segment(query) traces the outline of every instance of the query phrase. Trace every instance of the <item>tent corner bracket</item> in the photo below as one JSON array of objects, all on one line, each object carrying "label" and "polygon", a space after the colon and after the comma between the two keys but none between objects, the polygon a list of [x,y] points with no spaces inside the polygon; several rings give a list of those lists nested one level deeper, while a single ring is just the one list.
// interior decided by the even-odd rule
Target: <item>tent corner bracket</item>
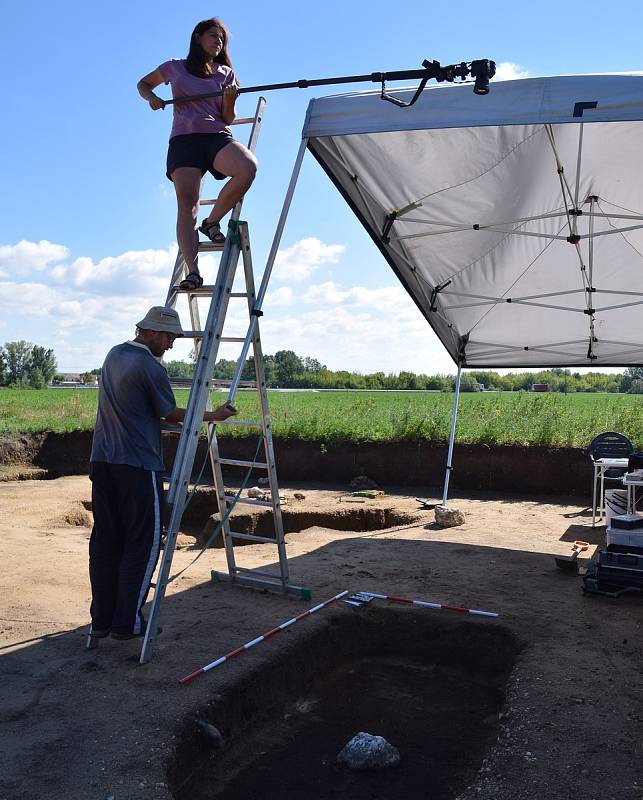
[{"label": "tent corner bracket", "polygon": [[452,281],[450,279],[443,283],[436,286],[431,292],[430,298],[429,309],[432,313],[437,311],[436,301],[439,293],[444,289],[450,285]]}]

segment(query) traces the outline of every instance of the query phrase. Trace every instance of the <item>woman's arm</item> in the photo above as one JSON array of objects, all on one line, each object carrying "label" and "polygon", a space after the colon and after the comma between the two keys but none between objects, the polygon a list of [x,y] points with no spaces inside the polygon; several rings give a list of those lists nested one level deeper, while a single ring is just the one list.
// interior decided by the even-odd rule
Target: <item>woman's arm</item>
[{"label": "woman's arm", "polygon": [[166,103],[154,93],[153,89],[165,82],[163,76],[158,68],[141,78],[137,84],[137,89],[142,98],[145,99],[153,110],[163,109]]},{"label": "woman's arm", "polygon": [[238,90],[237,86],[233,84],[233,85],[225,87],[223,91],[222,104],[222,118],[225,123],[229,124],[233,122],[236,116],[235,111],[235,104],[238,94]]}]

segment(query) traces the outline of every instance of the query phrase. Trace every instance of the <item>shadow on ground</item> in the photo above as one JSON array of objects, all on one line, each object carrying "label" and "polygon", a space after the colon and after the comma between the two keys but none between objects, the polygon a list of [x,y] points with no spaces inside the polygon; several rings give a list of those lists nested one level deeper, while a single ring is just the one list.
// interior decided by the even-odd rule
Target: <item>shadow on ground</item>
[{"label": "shadow on ground", "polygon": [[[557,572],[551,555],[467,544],[431,541],[426,530],[414,529],[404,538],[388,539],[380,534],[339,538],[291,559],[291,582],[313,589],[312,602],[181,577],[178,591],[168,596],[162,610],[164,633],[157,641],[152,662],[142,667],[138,663],[139,643],[105,640],[97,651],[84,651],[85,628],[65,630],[4,648],[0,662],[0,712],[6,744],[0,776],[0,799],[13,800],[159,798],[175,796],[170,791],[204,769],[213,781],[218,757],[210,745],[198,739],[195,726],[197,718],[220,726],[232,754],[239,736],[250,738],[258,755],[272,736],[271,727],[288,703],[298,700],[284,689],[292,681],[300,694],[321,681],[306,665],[341,655],[343,643],[352,647],[351,658],[368,666],[374,654],[367,635],[385,614],[395,642],[420,645],[410,661],[440,665],[442,680],[452,651],[452,674],[462,676],[466,653],[469,691],[473,691],[477,658],[482,672],[492,676],[495,657],[497,699],[490,705],[492,718],[476,745],[474,758],[444,781],[436,797],[451,798],[473,781],[499,731],[497,711],[503,704],[504,681],[515,658],[519,658],[510,683],[510,728],[516,732],[499,751],[495,775],[514,792],[505,796],[562,798],[591,796],[595,771],[618,772],[623,787],[634,782],[635,718],[614,711],[636,707],[635,687],[641,661],[640,604],[630,597],[615,601],[582,596],[579,579]],[[381,600],[362,610],[338,603],[301,622],[183,688],[177,679],[343,589],[374,591],[500,612],[498,621],[439,611],[395,611]],[[542,752],[541,763],[525,762],[525,752]],[[456,760],[467,740],[456,737],[452,745]],[[352,709],[352,690],[343,689],[345,708]],[[590,757],[593,769],[583,777],[579,767]],[[333,797],[356,797],[348,785]],[[431,662],[429,644],[442,641]],[[355,704],[354,727],[360,728],[359,704]],[[321,797],[314,782],[308,789]],[[286,786],[280,798],[292,797]]]}]

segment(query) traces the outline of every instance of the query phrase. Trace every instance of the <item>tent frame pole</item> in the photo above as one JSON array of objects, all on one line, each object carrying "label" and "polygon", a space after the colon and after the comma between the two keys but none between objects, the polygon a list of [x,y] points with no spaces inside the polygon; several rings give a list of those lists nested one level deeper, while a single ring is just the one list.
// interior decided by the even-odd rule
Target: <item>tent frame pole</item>
[{"label": "tent frame pole", "polygon": [[451,426],[446,469],[442,500],[442,506],[446,506],[448,494],[450,475],[452,468],[452,458],[458,410],[462,367],[461,363],[458,363],[458,368],[456,377],[454,399],[451,421]]}]

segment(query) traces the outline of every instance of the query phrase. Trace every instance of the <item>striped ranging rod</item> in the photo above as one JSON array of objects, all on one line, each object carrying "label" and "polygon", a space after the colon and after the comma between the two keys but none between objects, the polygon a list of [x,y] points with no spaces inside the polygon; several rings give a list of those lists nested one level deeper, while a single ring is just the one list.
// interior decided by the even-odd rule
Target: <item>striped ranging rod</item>
[{"label": "striped ranging rod", "polygon": [[179,684],[184,685],[199,676],[251,648],[268,638],[304,618],[309,616],[348,594],[346,590],[285,622],[223,656],[203,667],[180,679]]},{"label": "striped ranging rod", "polygon": [[450,605],[410,599],[392,595],[386,595],[363,591],[361,594],[375,599],[382,599],[407,605],[412,605],[437,609],[442,609],[479,616],[492,617],[498,617],[498,613],[487,611],[478,610]]}]

